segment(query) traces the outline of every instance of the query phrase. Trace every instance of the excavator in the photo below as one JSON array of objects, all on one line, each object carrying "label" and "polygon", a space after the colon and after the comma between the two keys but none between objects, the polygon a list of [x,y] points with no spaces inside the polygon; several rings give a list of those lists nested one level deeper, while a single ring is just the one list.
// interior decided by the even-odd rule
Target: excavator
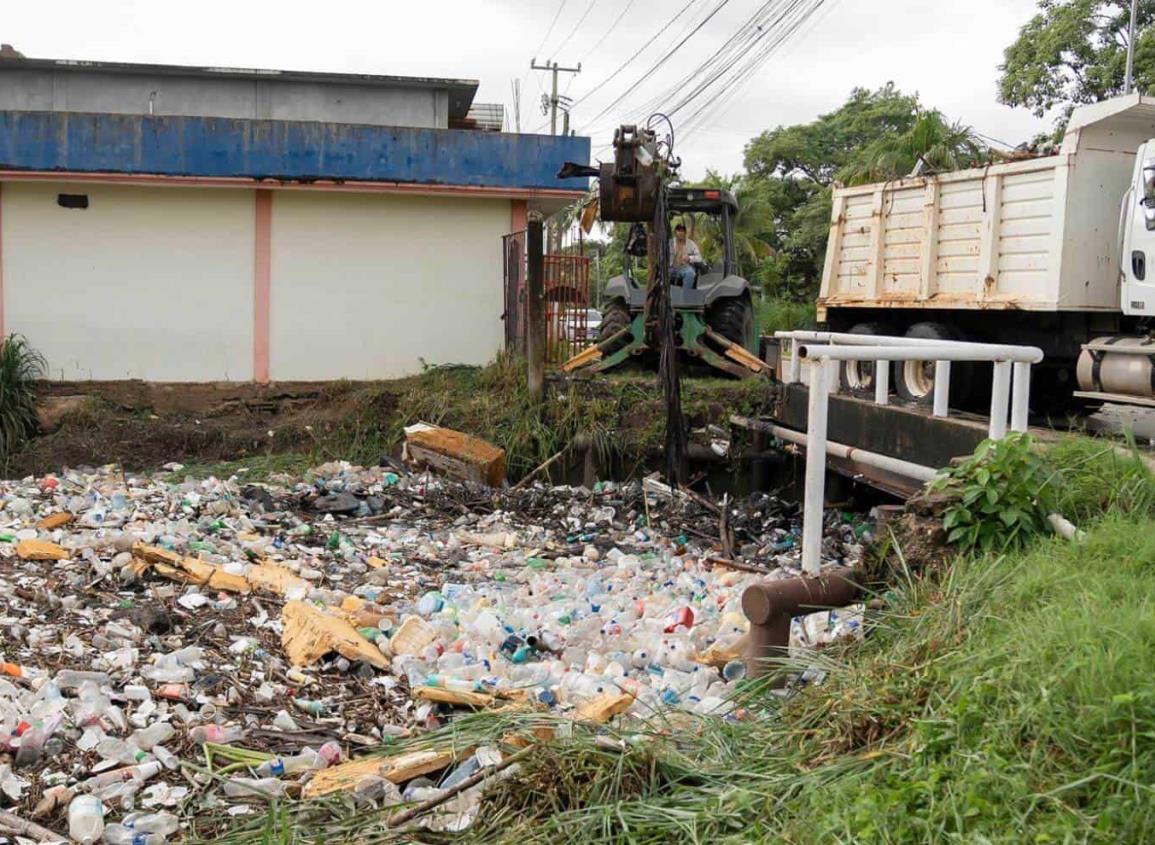
[{"label": "excavator", "polygon": [[604,372],[634,359],[654,361],[659,344],[655,341],[656,319],[648,310],[650,271],[640,267],[649,250],[643,222],[653,221],[659,191],[665,191],[664,206],[669,220],[694,215],[710,218],[722,235],[721,259],[715,263],[697,265],[694,286],[670,285],[669,294],[675,318],[675,341],[680,354],[739,378],[754,377],[768,370],[758,356],[760,338],[749,282],[739,275],[734,250],[733,225],[740,208],[732,193],[721,189],[662,185],[663,178],[655,164],[658,160],[656,136],[651,130],[624,125],[614,133],[615,161],[601,164],[598,169],[567,164],[559,177],[598,175],[600,214],[602,221],[633,223],[625,248],[624,273],[609,281],[596,343],[566,361],[563,372]]}]

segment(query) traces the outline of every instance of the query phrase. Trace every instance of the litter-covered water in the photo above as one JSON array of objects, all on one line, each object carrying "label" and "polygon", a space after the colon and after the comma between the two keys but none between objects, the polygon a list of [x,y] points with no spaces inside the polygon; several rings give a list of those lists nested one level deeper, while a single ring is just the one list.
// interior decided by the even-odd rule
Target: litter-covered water
[{"label": "litter-covered water", "polygon": [[[501,492],[383,468],[332,463],[299,478],[277,478],[262,486],[235,479],[186,480],[177,466],[152,476],[126,476],[112,468],[0,483],[0,742],[0,804],[74,830],[77,841],[126,841],[161,842],[177,830],[166,812],[230,802],[234,813],[252,812],[271,794],[292,793],[322,771],[388,738],[438,728],[459,713],[457,696],[478,696],[470,706],[507,701],[586,719],[610,695],[614,713],[647,717],[669,708],[740,719],[728,697],[745,675],[737,643],[748,627],[739,607],[742,591],[757,579],[798,575],[798,513],[790,504],[762,494],[726,506],[738,556],[767,568],[767,575],[739,571],[708,561],[719,545],[719,503],[652,485],[606,483],[593,490],[539,485]],[[795,621],[791,645],[801,649],[860,632],[860,610],[816,614]],[[865,525],[832,512],[823,549],[827,562],[854,566],[861,558]],[[377,780],[376,797],[386,802],[420,798],[453,784]],[[485,749],[444,775],[461,778],[501,760],[500,750]],[[224,787],[204,769],[207,762],[233,779]]]}]

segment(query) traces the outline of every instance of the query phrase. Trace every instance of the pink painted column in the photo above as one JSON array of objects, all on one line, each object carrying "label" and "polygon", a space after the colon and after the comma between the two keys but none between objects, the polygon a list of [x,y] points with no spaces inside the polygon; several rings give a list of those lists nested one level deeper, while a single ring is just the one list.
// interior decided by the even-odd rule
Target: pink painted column
[{"label": "pink painted column", "polygon": [[257,383],[268,383],[270,379],[270,311],[272,210],[273,194],[271,190],[255,190],[254,271],[253,377]]},{"label": "pink painted column", "polygon": [[527,225],[528,200],[511,200],[511,217],[510,232],[514,233],[522,231],[526,229]]},{"label": "pink painted column", "polygon": [[5,338],[6,334],[4,307],[4,261],[3,228],[2,212],[3,198],[2,194],[3,184],[4,183],[0,182],[0,339]]}]

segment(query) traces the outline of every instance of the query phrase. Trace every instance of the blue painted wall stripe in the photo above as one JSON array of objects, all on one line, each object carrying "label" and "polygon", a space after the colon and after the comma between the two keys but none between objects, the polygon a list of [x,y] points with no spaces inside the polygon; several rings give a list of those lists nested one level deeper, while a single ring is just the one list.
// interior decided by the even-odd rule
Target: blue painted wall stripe
[{"label": "blue painted wall stripe", "polygon": [[288,121],[260,121],[243,119],[41,112],[0,112],[0,169],[48,171],[102,172],[209,177],[271,178],[296,181],[347,180],[530,189],[585,189],[586,180],[557,180],[555,174],[564,161],[589,162],[590,140],[585,138]]}]

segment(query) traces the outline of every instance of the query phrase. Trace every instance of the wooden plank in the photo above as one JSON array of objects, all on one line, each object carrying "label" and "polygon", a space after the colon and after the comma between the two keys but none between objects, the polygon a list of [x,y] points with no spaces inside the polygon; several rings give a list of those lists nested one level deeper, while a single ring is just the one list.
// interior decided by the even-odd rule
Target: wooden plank
[{"label": "wooden plank", "polygon": [[61,512],[47,516],[40,520],[35,527],[40,530],[51,530],[68,524],[74,519],[73,514],[66,512]]},{"label": "wooden plank", "polygon": [[68,551],[58,545],[45,540],[33,539],[26,539],[19,542],[16,548],[16,556],[23,560],[38,561],[55,561],[68,559],[71,555]]},{"label": "wooden plank", "polygon": [[293,666],[305,666],[313,664],[327,653],[336,652],[351,660],[363,661],[382,669],[389,668],[390,662],[379,649],[359,634],[355,628],[346,620],[329,614],[301,601],[289,601],[282,610],[282,621],[284,628],[282,636],[282,645]]},{"label": "wooden plank", "polygon": [[447,704],[483,708],[491,706],[496,700],[494,696],[483,693],[466,691],[460,691],[430,686],[420,686],[413,690],[414,697],[421,700]]},{"label": "wooden plank", "polygon": [[833,199],[830,231],[825,259],[825,265],[820,288],[819,298],[824,299],[832,294],[840,291],[830,291],[831,280],[838,278],[840,274],[838,265],[842,251],[842,241],[846,224],[845,216],[846,204],[846,197],[842,190],[837,190]]},{"label": "wooden plank", "polygon": [[485,441],[460,432],[435,426],[415,426],[406,430],[406,450],[410,459],[431,466],[459,479],[485,484],[491,487],[500,487],[505,478],[505,450]]},{"label": "wooden plank", "polygon": [[872,222],[871,253],[867,270],[866,289],[869,294],[876,298],[882,296],[883,264],[884,258],[886,221],[884,216],[885,206],[885,194],[883,189],[880,185],[875,191],[872,199],[871,218]]},{"label": "wooden plank", "polygon": [[472,747],[456,752],[446,749],[415,751],[389,758],[375,757],[351,761],[318,771],[302,791],[302,797],[308,799],[343,791],[352,791],[365,777],[379,777],[400,784],[417,777],[444,769],[460,758],[472,753]]},{"label": "wooden plank", "polygon": [[602,724],[611,718],[627,711],[632,705],[635,698],[632,694],[624,692],[607,692],[579,705],[575,713],[575,717],[578,721]]},{"label": "wooden plank", "polygon": [[998,173],[986,177],[983,182],[986,210],[984,217],[979,256],[976,269],[975,290],[978,299],[985,299],[997,292],[999,252],[1000,241],[999,234],[1002,206],[1002,180]]},{"label": "wooden plank", "polygon": [[918,299],[923,300],[929,299],[937,290],[937,262],[939,246],[939,184],[937,180],[928,180],[924,195],[923,225],[925,233],[922,249],[918,290]]}]

